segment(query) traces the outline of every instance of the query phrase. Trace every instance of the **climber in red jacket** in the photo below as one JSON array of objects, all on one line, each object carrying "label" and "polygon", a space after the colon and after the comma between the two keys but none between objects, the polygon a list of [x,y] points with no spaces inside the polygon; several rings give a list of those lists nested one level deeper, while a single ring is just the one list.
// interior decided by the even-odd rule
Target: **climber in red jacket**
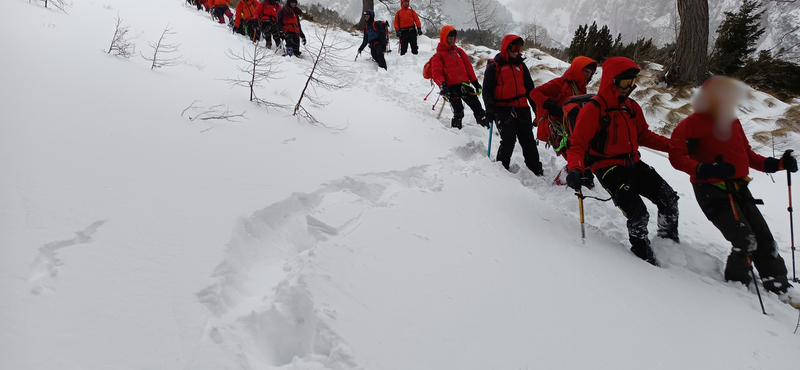
[{"label": "climber in red jacket", "polygon": [[448,99],[452,107],[454,115],[450,126],[461,130],[464,114],[464,102],[470,107],[478,124],[487,128],[489,127],[485,117],[485,113],[478,98],[481,92],[482,87],[478,81],[470,60],[463,49],[455,45],[457,37],[457,32],[453,26],[447,25],[440,30],[440,42],[437,47],[437,51],[431,60],[431,72],[434,83],[441,88],[441,94]]}]

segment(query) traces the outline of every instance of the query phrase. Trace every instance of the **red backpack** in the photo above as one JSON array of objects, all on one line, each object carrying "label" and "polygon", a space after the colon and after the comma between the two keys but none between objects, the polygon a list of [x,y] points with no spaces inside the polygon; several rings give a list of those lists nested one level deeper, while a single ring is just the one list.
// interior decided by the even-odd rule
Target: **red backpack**
[{"label": "red backpack", "polygon": [[[432,67],[432,61],[435,56],[439,55],[437,51],[428,61],[427,61],[423,68],[422,75],[424,79],[432,80],[432,78],[433,78],[431,69]],[[433,81],[430,82],[433,84]],[[438,57],[442,58],[441,56]]]}]

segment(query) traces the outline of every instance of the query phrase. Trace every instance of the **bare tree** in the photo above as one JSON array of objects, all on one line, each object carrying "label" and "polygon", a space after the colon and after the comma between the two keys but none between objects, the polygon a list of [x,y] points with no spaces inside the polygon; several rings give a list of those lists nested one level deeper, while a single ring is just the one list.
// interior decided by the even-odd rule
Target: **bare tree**
[{"label": "bare tree", "polygon": [[44,7],[48,8],[52,7],[65,13],[67,13],[66,12],[65,8],[71,4],[67,4],[66,0],[35,0],[38,2],[43,3]]},{"label": "bare tree", "polygon": [[428,0],[423,2],[418,1],[414,3],[419,5],[419,8],[415,8],[419,16],[424,22],[423,27],[429,32],[437,33],[446,23],[446,18],[441,10],[443,7],[443,0]]},{"label": "bare tree", "polygon": [[668,64],[664,78],[669,85],[692,85],[696,86],[702,83],[708,76],[707,62],[708,58],[709,15],[708,0],[677,0],[677,6],[680,19],[680,30],[676,44],[675,53]]},{"label": "bare tree", "polygon": [[263,83],[269,80],[278,78],[278,74],[283,72],[277,68],[278,64],[274,53],[259,43],[253,44],[253,51],[249,52],[243,48],[241,53],[237,54],[229,49],[227,53],[228,57],[240,63],[236,68],[245,75],[224,80],[233,86],[245,87],[249,90],[250,96],[249,100],[259,105],[269,108],[285,109],[288,110],[289,106],[271,102],[258,98],[256,94],[256,88],[261,87]]},{"label": "bare tree", "polygon": [[538,24],[536,17],[529,23],[525,23],[520,26],[520,34],[519,36],[523,38],[527,47],[532,47],[541,48],[545,40],[548,36],[547,31],[539,22]]},{"label": "bare tree", "polygon": [[106,54],[112,54],[126,58],[130,58],[135,52],[135,45],[127,39],[127,34],[129,31],[129,26],[122,26],[122,20],[118,14],[115,18],[116,23],[114,36],[113,37],[109,48]]},{"label": "bare tree", "polygon": [[181,56],[174,56],[178,51],[180,44],[174,44],[166,43],[165,39],[167,35],[172,35],[176,34],[167,25],[156,44],[148,43],[153,50],[153,57],[147,57],[140,53],[145,60],[151,61],[151,70],[159,68],[181,64]]},{"label": "bare tree", "polygon": [[478,35],[479,44],[484,44],[484,37],[488,34],[494,34],[501,33],[506,30],[500,17],[500,4],[494,0],[460,0],[466,7],[470,14],[471,22],[475,24]]},{"label": "bare tree", "polygon": [[211,120],[222,120],[236,122],[236,118],[246,118],[243,114],[247,112],[236,113],[231,112],[226,105],[220,104],[209,107],[196,106],[195,104],[201,102],[195,99],[190,105],[182,111],[181,115],[182,117],[187,113],[187,118],[191,121],[200,120],[204,121]]},{"label": "bare tree", "polygon": [[324,106],[328,103],[321,100],[318,89],[322,88],[328,90],[344,89],[352,84],[354,77],[353,73],[344,67],[346,61],[337,55],[351,47],[346,42],[331,35],[331,26],[327,25],[315,30],[315,37],[319,44],[319,48],[306,53],[311,57],[312,66],[306,70],[307,79],[293,111],[293,115],[302,117],[308,122],[314,124],[321,123],[303,106],[303,102],[306,98],[313,104]]}]

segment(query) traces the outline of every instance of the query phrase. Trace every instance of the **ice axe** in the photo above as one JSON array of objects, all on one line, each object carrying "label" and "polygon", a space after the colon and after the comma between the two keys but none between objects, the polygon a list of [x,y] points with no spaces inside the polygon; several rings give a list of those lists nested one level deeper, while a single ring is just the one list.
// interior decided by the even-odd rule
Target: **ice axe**
[{"label": "ice axe", "polygon": [[578,198],[579,202],[580,226],[581,224],[581,235],[583,244],[585,244],[585,229],[584,206],[584,197],[582,194],[582,188],[581,188],[579,189],[578,189],[576,194]]},{"label": "ice axe", "polygon": [[488,143],[487,156],[491,158],[491,148],[493,133],[494,120],[490,120],[490,126],[489,139]]}]

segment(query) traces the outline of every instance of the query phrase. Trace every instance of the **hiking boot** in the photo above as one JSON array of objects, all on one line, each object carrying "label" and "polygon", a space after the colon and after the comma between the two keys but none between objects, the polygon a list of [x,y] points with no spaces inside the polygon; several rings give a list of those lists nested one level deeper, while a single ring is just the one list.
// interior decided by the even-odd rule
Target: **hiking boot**
[{"label": "hiking boot", "polygon": [[460,130],[462,129],[462,123],[461,119],[452,118],[451,125],[452,128],[456,128]]},{"label": "hiking boot", "polygon": [[[762,276],[762,283],[765,289],[779,296],[786,293],[791,286],[785,276],[776,276],[778,277],[770,276]],[[758,272],[761,273],[761,271]]]},{"label": "hiking boot", "polygon": [[528,166],[529,168],[536,176],[541,177],[544,175],[543,166],[541,162],[537,162],[533,164]]},{"label": "hiking boot", "polygon": [[653,250],[647,241],[641,241],[633,244],[630,250],[635,255],[641,259],[655,266],[659,266],[657,261]]},{"label": "hiking boot", "polygon": [[725,281],[736,281],[748,286],[751,281],[750,269],[746,253],[738,251],[734,251],[729,256],[727,260],[724,275]]}]

